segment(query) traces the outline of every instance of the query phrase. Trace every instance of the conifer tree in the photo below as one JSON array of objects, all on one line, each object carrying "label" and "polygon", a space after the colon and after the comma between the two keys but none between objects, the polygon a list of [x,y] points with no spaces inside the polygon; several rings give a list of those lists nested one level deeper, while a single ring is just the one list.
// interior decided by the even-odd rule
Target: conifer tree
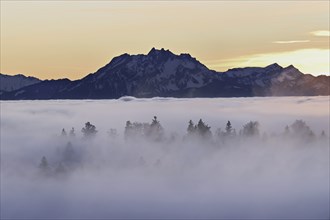
[{"label": "conifer tree", "polygon": [[187,130],[188,134],[192,135],[190,134],[194,134],[194,133],[196,129],[196,128],[192,120],[189,120],[188,125],[188,126]]},{"label": "conifer tree", "polygon": [[228,121],[226,125],[226,133],[227,135],[231,135],[232,133],[232,126],[230,121]]},{"label": "conifer tree", "polygon": [[39,168],[43,169],[41,170],[45,170],[49,169],[48,161],[47,160],[45,156],[43,156],[40,163]]},{"label": "conifer tree", "polygon": [[160,140],[162,138],[163,132],[163,128],[158,120],[156,116],[154,116],[150,125],[146,128],[144,128],[145,132],[144,130],[145,135],[146,135],[151,138],[155,140]]},{"label": "conifer tree", "polygon": [[63,136],[67,136],[67,133],[63,127],[61,134]]},{"label": "conifer tree", "polygon": [[126,121],[126,124],[124,134],[125,138],[129,138],[132,134],[132,131],[133,127],[131,122],[130,121]]},{"label": "conifer tree", "polygon": [[92,124],[90,122],[86,122],[85,125],[85,127],[81,130],[85,138],[86,137],[91,137],[95,136],[95,135],[97,132],[96,127]]},{"label": "conifer tree", "polygon": [[320,137],[322,139],[326,139],[327,137],[327,135],[326,135],[324,130],[322,130]]},{"label": "conifer tree", "polygon": [[315,134],[314,133],[306,123],[305,121],[301,120],[297,120],[290,126],[294,137],[298,138],[302,138],[302,139],[310,141],[314,139],[315,138]]},{"label": "conifer tree", "polygon": [[203,137],[210,137],[211,135],[210,126],[209,126],[204,123],[202,119],[201,118],[196,126],[198,134]]},{"label": "conifer tree", "polygon": [[259,123],[256,121],[250,121],[250,122],[244,125],[243,127],[242,134],[246,136],[250,136],[250,137],[259,135]]},{"label": "conifer tree", "polygon": [[47,175],[47,177],[50,173],[50,168],[46,157],[44,156],[43,156],[39,165],[39,169],[40,169],[42,175]]}]

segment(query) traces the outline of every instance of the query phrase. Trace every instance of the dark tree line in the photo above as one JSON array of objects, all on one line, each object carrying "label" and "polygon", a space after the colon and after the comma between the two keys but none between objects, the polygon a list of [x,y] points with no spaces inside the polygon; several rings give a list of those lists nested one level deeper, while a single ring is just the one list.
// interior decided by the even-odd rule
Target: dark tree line
[{"label": "dark tree line", "polygon": [[212,136],[211,127],[206,124],[205,123],[201,118],[196,125],[195,125],[193,121],[191,119],[188,123],[188,129],[187,127],[188,136],[195,136],[203,138],[210,138]]},{"label": "dark tree line", "polygon": [[157,141],[161,141],[163,139],[164,135],[164,130],[162,126],[159,121],[158,121],[156,116],[154,116],[151,123],[147,123],[133,122],[127,121],[126,123],[124,135],[125,135],[125,139],[146,137],[145,138]]},{"label": "dark tree line", "polygon": [[[256,121],[251,121],[243,125],[237,134],[235,129],[230,121],[226,123],[223,130],[220,128],[216,129],[215,134],[212,134],[210,126],[200,119],[196,125],[192,120],[188,120],[187,133],[183,140],[212,140],[216,143],[220,143],[220,145],[228,141],[238,140],[236,139],[244,140],[247,138],[260,138],[260,124]],[[164,129],[157,117],[155,115],[150,123],[144,122],[135,122],[127,121],[124,131],[125,140],[133,140],[141,138],[151,141],[161,142],[172,138],[170,137],[166,137]],[[77,162],[77,153],[69,140],[62,151],[60,160],[55,169],[51,170],[49,163],[46,156],[42,156],[39,166],[41,173],[49,176],[52,171],[59,175],[65,174],[68,168],[74,167]],[[328,136],[323,130],[318,137],[309,126],[302,120],[296,120],[290,125],[285,126],[281,134],[277,134],[282,138],[289,138],[299,140],[307,143],[317,139],[324,140],[329,140]],[[84,127],[81,130],[84,139],[89,139],[95,137],[98,132],[95,125],[91,124],[90,122],[86,122]],[[65,138],[74,138],[76,135],[74,127],[70,129],[69,133],[63,128],[60,135]],[[110,138],[116,138],[118,134],[116,129],[111,129],[107,132]],[[261,138],[261,140],[267,139],[268,135],[264,133]],[[139,164],[144,164],[142,158]],[[155,163],[160,165],[160,160]]]},{"label": "dark tree line", "polygon": [[[127,121],[125,127],[124,131],[124,135],[125,139],[144,138],[151,140],[158,141],[162,141],[165,137],[165,130],[156,116],[154,116],[150,123],[146,122],[135,122]],[[258,121],[251,121],[243,125],[237,135],[236,129],[232,125],[232,123],[228,120],[223,131],[221,128],[216,129],[215,136],[219,138],[228,138],[226,139],[234,138],[238,136],[243,137],[260,137],[260,125]],[[305,121],[301,120],[295,120],[290,126],[286,125],[282,134],[285,137],[292,137],[305,139],[309,139],[316,138],[316,135],[306,123]],[[192,120],[188,120],[187,133],[187,137],[199,137],[203,139],[208,139],[213,137],[212,131],[210,126],[200,119],[196,125]],[[91,122],[86,122],[84,127],[81,130],[82,134],[84,138],[90,138],[95,137],[97,133],[96,126],[90,123]],[[76,136],[74,127],[73,129],[72,127],[68,135],[64,127],[61,132],[61,136],[66,137],[74,137]],[[118,134],[116,129],[111,128],[108,132],[109,137],[116,138]],[[327,137],[327,135],[323,130],[320,137]]]}]

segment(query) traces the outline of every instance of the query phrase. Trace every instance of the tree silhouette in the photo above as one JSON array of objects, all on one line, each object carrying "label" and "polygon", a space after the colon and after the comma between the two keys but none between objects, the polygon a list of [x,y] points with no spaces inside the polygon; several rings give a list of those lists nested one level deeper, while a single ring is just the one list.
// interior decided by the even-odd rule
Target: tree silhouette
[{"label": "tree silhouette", "polygon": [[248,124],[243,125],[243,129],[242,134],[245,136],[251,137],[254,136],[258,136],[259,134],[259,123],[256,121],[251,121],[247,123]]},{"label": "tree silhouette", "polygon": [[162,139],[163,137],[164,130],[159,121],[158,121],[156,116],[154,116],[151,123],[144,123],[136,122],[132,123],[129,121],[126,122],[125,131],[124,136],[125,134],[125,139],[132,138],[141,138],[143,137],[158,141]]},{"label": "tree silhouette", "polygon": [[157,116],[153,116],[155,117],[152,119],[151,127],[154,127],[158,129],[162,129],[162,127],[160,123],[157,119]]},{"label": "tree silhouette", "polygon": [[212,135],[210,129],[211,127],[204,123],[202,119],[201,118],[196,126],[198,134],[202,137],[206,138],[211,136]]},{"label": "tree silhouette", "polygon": [[85,127],[81,130],[85,138],[86,137],[91,137],[95,136],[95,135],[97,132],[96,127],[92,124],[90,122],[86,122],[85,125]]},{"label": "tree silhouette", "polygon": [[227,135],[231,135],[232,133],[232,129],[233,131],[231,123],[229,120],[226,125],[226,133]]},{"label": "tree silhouette", "polygon": [[188,125],[188,126],[187,130],[188,134],[194,134],[196,130],[196,128],[192,120],[189,120]]},{"label": "tree silhouette", "polygon": [[322,139],[326,139],[327,137],[327,135],[326,135],[324,130],[322,130],[320,137]]},{"label": "tree silhouette", "polygon": [[39,168],[42,174],[44,175],[48,175],[50,170],[50,168],[46,157],[44,156],[43,156],[39,165]]},{"label": "tree silhouette", "polygon": [[284,130],[284,133],[283,133],[285,137],[288,137],[290,133],[290,129],[288,125],[287,124]]},{"label": "tree silhouette", "polygon": [[206,125],[203,121],[201,118],[195,126],[192,120],[189,120],[187,130],[188,136],[192,136],[199,137],[207,138],[211,136],[212,136],[212,134],[210,130],[210,126]]},{"label": "tree silhouette", "polygon": [[63,136],[67,136],[67,133],[63,127],[61,134]]},{"label": "tree silhouette", "polygon": [[43,156],[40,163],[39,167],[42,169],[48,169],[49,167],[48,166],[48,162],[45,156]]},{"label": "tree silhouette", "polygon": [[305,121],[301,120],[297,120],[290,126],[294,137],[299,138],[301,138],[305,140],[311,140],[315,138],[315,134],[314,133],[306,123]]},{"label": "tree silhouette", "polygon": [[328,135],[326,134],[324,130],[323,129],[320,135],[319,138],[321,141],[329,141]]},{"label": "tree silhouette", "polygon": [[126,121],[126,124],[124,133],[125,139],[126,139],[132,136],[133,128],[133,126],[131,122],[130,121]]},{"label": "tree silhouette", "polygon": [[163,128],[158,120],[156,116],[154,116],[150,125],[150,126],[145,128],[146,130],[145,132],[146,136],[155,140],[160,140],[162,138],[163,134]]}]

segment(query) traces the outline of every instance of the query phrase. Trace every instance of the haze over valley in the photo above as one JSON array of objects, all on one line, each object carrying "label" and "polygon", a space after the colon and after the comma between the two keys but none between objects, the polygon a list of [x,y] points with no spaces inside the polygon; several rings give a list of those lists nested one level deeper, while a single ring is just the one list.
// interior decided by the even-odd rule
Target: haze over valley
[{"label": "haze over valley", "polygon": [[186,99],[163,98],[139,99],[131,97],[124,97],[117,100],[99,100],[1,101],[1,218],[222,218],[308,218],[313,219],[329,217],[329,97],[236,98]]}]

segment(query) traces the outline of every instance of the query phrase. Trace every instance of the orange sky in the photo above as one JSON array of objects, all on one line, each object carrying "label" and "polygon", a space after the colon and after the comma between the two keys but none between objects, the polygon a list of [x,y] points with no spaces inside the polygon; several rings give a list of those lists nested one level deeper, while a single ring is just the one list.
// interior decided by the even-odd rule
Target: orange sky
[{"label": "orange sky", "polygon": [[314,74],[329,74],[329,1],[189,1],[159,1],[155,2],[145,1],[1,1],[1,73],[13,75],[19,73],[36,76],[42,79],[59,78],[77,79],[95,71],[106,64],[114,57],[126,52],[132,54],[147,53],[152,47],[169,49],[175,53],[189,53],[211,69],[222,71],[235,67],[252,66],[264,66],[276,62],[284,66],[292,64],[299,68],[302,72]]}]

